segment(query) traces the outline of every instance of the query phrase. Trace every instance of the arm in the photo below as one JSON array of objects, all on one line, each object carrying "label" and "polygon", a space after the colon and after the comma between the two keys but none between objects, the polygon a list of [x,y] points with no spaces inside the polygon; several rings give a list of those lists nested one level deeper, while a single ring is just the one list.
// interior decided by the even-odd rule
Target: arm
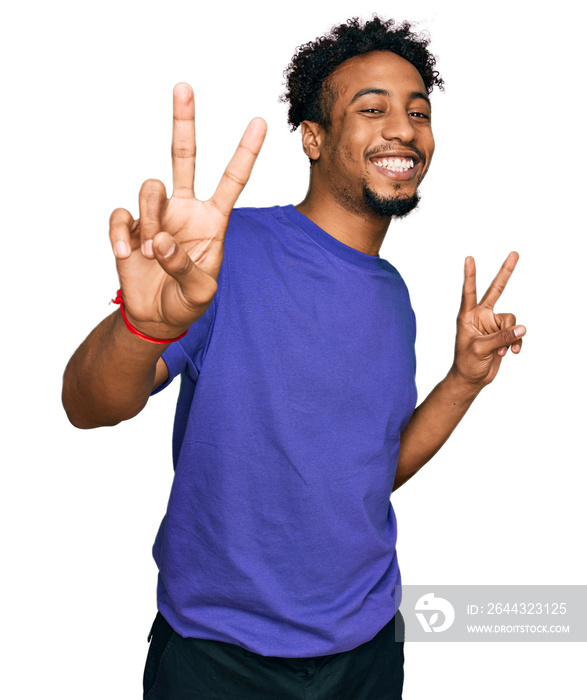
[{"label": "arm", "polygon": [[457,321],[457,332],[454,363],[449,372],[415,411],[401,435],[400,451],[393,490],[397,489],[429,461],[444,444],[481,390],[496,377],[501,361],[510,346],[514,354],[520,353],[525,327],[516,325],[516,318],[511,314],[494,314],[493,309],[514,269],[518,259],[517,253],[510,254],[481,301],[477,303],[474,259],[466,258],[462,302]]},{"label": "arm", "polygon": [[[194,101],[191,87],[180,83],[174,90],[174,120],[172,146],[173,194],[168,200],[163,182],[151,180],[144,182],[139,195],[140,218],[135,220],[126,209],[115,209],[110,220],[110,240],[116,260],[126,315],[131,325],[145,335],[162,340],[178,337],[203,315],[214,297],[223,253],[224,238],[233,206],[249,177],[265,136],[266,126],[263,120],[255,119],[250,123],[213,196],[206,202],[197,200],[193,192],[195,159]],[[160,356],[168,344],[152,343],[132,334],[124,324],[119,310],[98,325],[76,351],[67,366],[64,374],[62,400],[69,419],[75,427],[85,428],[112,425],[135,415],[144,407],[152,390],[167,378],[167,369]]]},{"label": "arm", "polygon": [[129,332],[123,322],[120,312],[116,311],[97,326],[71,358],[65,370],[62,397],[64,406],[71,424],[79,428],[90,428],[116,424],[137,415],[146,404],[151,392],[168,378],[167,368],[160,356],[168,345],[148,343]]}]

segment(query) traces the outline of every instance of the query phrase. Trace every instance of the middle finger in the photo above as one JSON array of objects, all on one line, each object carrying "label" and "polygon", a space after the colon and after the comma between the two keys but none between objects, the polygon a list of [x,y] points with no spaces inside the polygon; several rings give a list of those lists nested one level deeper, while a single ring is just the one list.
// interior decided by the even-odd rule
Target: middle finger
[{"label": "middle finger", "polygon": [[517,263],[519,256],[517,252],[512,251],[508,256],[488,289],[479,303],[481,305],[492,309],[495,304],[501,295]]},{"label": "middle finger", "polygon": [[193,198],[196,147],[195,136],[195,115],[194,98],[192,88],[186,83],[180,83],[175,86],[173,93],[173,124],[172,147],[173,195],[182,198]]}]

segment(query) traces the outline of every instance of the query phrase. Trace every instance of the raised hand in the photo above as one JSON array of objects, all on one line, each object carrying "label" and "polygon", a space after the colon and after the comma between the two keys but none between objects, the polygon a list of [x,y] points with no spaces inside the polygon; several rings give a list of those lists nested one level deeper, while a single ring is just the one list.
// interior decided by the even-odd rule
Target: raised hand
[{"label": "raised hand", "polygon": [[172,143],[173,193],[169,199],[162,181],[149,179],[142,185],[139,196],[139,219],[135,220],[126,209],[115,209],[110,218],[110,239],[116,259],[126,314],[132,325],[143,333],[156,338],[173,338],[185,330],[206,311],[215,293],[223,254],[224,238],[232,209],[248,179],[265,137],[266,123],[257,117],[248,126],[212,197],[207,201],[199,201],[193,192],[196,152],[193,91],[189,85],[181,83],[175,86],[173,96],[173,132]]},{"label": "raised hand", "polygon": [[457,320],[457,331],[454,363],[451,371],[470,384],[480,387],[487,385],[496,377],[503,356],[507,353],[508,346],[515,355],[520,352],[522,345],[522,337],[526,332],[525,326],[517,325],[515,316],[510,313],[495,314],[494,306],[500,297],[517,263],[519,257],[516,252],[511,252],[480,302],[477,302],[475,261],[471,256],[465,260],[465,274],[461,305]]}]

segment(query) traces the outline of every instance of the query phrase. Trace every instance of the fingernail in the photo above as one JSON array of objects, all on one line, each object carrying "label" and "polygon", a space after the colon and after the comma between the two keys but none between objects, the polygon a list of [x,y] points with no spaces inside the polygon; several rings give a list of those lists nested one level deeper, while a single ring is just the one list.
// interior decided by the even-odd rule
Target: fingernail
[{"label": "fingernail", "polygon": [[149,239],[144,242],[143,247],[143,254],[147,257],[153,257],[153,244],[152,239]]},{"label": "fingernail", "polygon": [[524,333],[526,332],[526,328],[523,326],[517,326],[512,330],[514,330],[514,334],[517,338],[518,337]]},{"label": "fingernail", "polygon": [[168,258],[169,257],[174,253],[176,247],[175,242],[172,240],[167,242],[169,243],[168,247],[165,246],[165,242],[160,248],[160,252],[163,254],[164,258]]},{"label": "fingernail", "polygon": [[115,256],[123,258],[128,256],[128,248],[127,244],[123,241],[117,241],[114,245]]}]

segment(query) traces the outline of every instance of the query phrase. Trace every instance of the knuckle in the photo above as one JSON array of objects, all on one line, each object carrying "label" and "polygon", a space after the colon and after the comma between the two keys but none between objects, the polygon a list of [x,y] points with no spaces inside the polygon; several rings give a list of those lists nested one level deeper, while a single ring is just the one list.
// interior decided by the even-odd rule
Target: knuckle
[{"label": "knuckle", "polygon": [[515,325],[516,321],[516,317],[514,314],[510,313],[502,313],[498,315],[501,320],[501,324],[502,326],[506,326]]},{"label": "knuckle", "polygon": [[173,193],[173,197],[181,199],[195,199],[194,191],[192,186],[187,186],[179,184],[174,184]]},{"label": "knuckle", "polygon": [[247,178],[243,176],[235,170],[227,169],[225,172],[225,177],[240,186],[244,187],[247,181]]},{"label": "knuckle", "polygon": [[178,146],[172,146],[172,157],[176,159],[188,159],[195,158],[196,153],[195,148],[188,146],[184,147]]},{"label": "knuckle", "polygon": [[516,339],[516,337],[512,329],[508,330],[501,331],[500,338],[500,342],[503,342],[503,346],[508,346],[512,344]]},{"label": "knuckle", "polygon": [[164,186],[161,180],[160,180],[156,178],[149,178],[143,182],[143,187],[148,187],[154,189],[159,188]]},{"label": "knuckle", "polygon": [[214,194],[210,200],[209,200],[211,205],[219,212],[222,216],[227,217],[231,214],[231,206],[225,207],[222,203],[218,201]]},{"label": "knuckle", "polygon": [[123,222],[128,222],[132,221],[132,217],[130,213],[127,209],[121,208],[117,208],[111,213],[110,220],[111,225],[117,224]]},{"label": "knuckle", "polygon": [[194,264],[186,253],[181,254],[181,250],[177,245],[172,255],[176,258],[176,262],[175,271],[178,276],[185,276],[190,274],[193,270]]},{"label": "knuckle", "polygon": [[217,283],[212,277],[207,277],[206,279],[197,281],[199,283],[184,293],[185,297],[187,303],[194,307],[200,307],[209,303],[214,296],[217,290]]},{"label": "knuckle", "polygon": [[256,158],[260,151],[260,149],[254,149],[249,146],[246,144],[241,143],[238,148]]},{"label": "knuckle", "polygon": [[158,198],[161,197],[165,190],[165,187],[161,180],[151,178],[144,181],[141,187],[140,192],[140,197],[145,197],[145,196]]},{"label": "knuckle", "polygon": [[140,191],[139,198],[140,215],[143,222],[144,234],[148,228],[150,234],[153,226],[157,229],[161,206],[166,196],[165,188],[162,182],[158,180],[151,179],[145,181],[142,186]]}]

